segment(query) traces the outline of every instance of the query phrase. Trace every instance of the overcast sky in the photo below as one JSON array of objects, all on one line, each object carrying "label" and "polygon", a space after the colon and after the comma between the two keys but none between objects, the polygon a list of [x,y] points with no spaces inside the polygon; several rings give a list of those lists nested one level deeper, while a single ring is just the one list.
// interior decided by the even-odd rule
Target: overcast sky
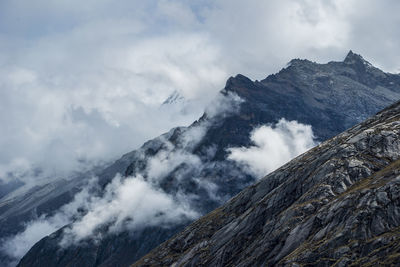
[{"label": "overcast sky", "polygon": [[[241,73],[253,79],[261,79],[285,66],[293,58],[305,58],[320,62],[343,59],[349,49],[361,54],[373,64],[389,72],[400,72],[400,0],[342,0],[332,1],[282,0],[276,1],[202,0],[136,0],[82,0],[2,0],[0,4],[0,178],[5,179],[7,172],[28,170],[32,167],[41,167],[48,173],[64,174],[99,161],[113,159],[139,146],[145,141],[179,125],[187,125],[200,116],[205,106],[225,84],[227,77]],[[186,101],[174,105],[160,106],[176,90]]]}]

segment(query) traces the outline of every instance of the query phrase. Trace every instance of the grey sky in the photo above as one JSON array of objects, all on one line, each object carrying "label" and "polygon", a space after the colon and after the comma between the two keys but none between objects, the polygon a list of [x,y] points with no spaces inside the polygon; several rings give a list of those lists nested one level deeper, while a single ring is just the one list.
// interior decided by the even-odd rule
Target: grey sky
[{"label": "grey sky", "polygon": [[[42,168],[50,174],[64,174],[102,160],[109,160],[133,149],[148,139],[156,136],[174,126],[189,124],[201,114],[204,107],[224,85],[226,78],[241,72],[253,79],[261,79],[285,66],[293,58],[305,58],[316,61],[342,60],[349,49],[361,54],[372,63],[386,71],[400,72],[400,27],[400,2],[395,0],[361,0],[313,1],[303,0],[255,1],[221,0],[217,1],[161,0],[136,1],[60,0],[5,0],[0,2],[0,121],[1,125],[0,146],[0,177],[4,178],[9,170],[29,171],[32,166]],[[186,98],[185,103],[160,107],[161,103],[175,90]]]}]

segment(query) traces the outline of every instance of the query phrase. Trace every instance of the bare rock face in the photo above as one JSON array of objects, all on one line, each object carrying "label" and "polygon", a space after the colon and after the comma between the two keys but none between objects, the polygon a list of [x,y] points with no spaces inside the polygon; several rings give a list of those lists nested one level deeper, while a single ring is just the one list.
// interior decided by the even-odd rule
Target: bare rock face
[{"label": "bare rock face", "polygon": [[[310,125],[318,141],[324,141],[340,133],[400,99],[400,75],[386,73],[372,66],[359,55],[350,52],[343,61],[320,64],[306,60],[295,59],[285,68],[261,81],[253,81],[242,75],[229,78],[225,87],[221,92],[221,96],[238,95],[242,101],[235,112],[211,119],[207,112],[189,127],[177,127],[160,137],[146,142],[139,150],[129,153],[107,169],[99,171],[100,189],[104,188],[112,179],[117,171],[131,177],[141,173],[145,179],[152,179],[144,172],[148,167],[148,158],[165,153],[165,140],[176,148],[185,133],[201,124],[208,124],[203,136],[194,146],[178,147],[183,151],[201,159],[202,167],[195,167],[184,162],[163,176],[157,183],[159,189],[172,196],[178,192],[196,197],[190,206],[200,214],[205,214],[220,206],[243,189],[255,182],[258,178],[245,172],[234,162],[227,159],[227,148],[252,145],[249,136],[254,127],[278,122],[282,118]],[[131,264],[190,223],[186,222],[166,228],[158,227],[148,228],[134,235],[127,231],[113,235],[103,231],[104,240],[99,241],[85,240],[84,244],[62,249],[57,245],[62,237],[62,229],[36,243],[20,262],[20,266],[126,266]],[[361,177],[366,177],[377,170],[365,167],[364,160],[355,156],[356,150],[369,147],[369,143],[358,142],[369,136],[369,132],[358,136],[354,136],[353,142],[358,144],[343,149],[349,156],[349,160],[345,161],[340,157],[329,162],[316,172],[316,176],[301,187],[288,181],[284,190],[274,195],[268,213],[282,209],[300,196],[304,197],[304,207],[295,214],[313,212],[320,207],[311,200],[320,199],[321,205],[344,192]],[[289,227],[287,234],[291,239],[273,254],[278,259],[298,245],[298,240],[303,240],[312,229],[315,219],[307,224],[306,231],[302,228],[295,231]],[[258,197],[282,184],[292,174],[291,170],[283,168],[281,174],[262,186],[264,191],[254,191],[254,197]],[[216,193],[212,197],[199,182],[216,184]],[[317,167],[321,159],[316,159],[304,168],[302,175],[312,175],[308,171]],[[262,208],[258,217],[245,219],[263,225]],[[48,198],[45,205],[54,210],[62,204],[54,205],[53,198]],[[231,227],[225,233],[220,235],[219,243],[230,237]],[[237,222],[231,229],[245,229],[245,224]],[[196,243],[198,251],[209,247],[205,243]],[[330,150],[323,157],[328,160],[336,151]],[[337,167],[348,168],[348,172],[340,173]],[[0,225],[10,225],[8,220],[0,220]],[[190,239],[182,242],[192,249]],[[328,181],[311,189],[320,180]],[[175,246],[179,252],[183,252],[178,242]],[[243,209],[242,204],[238,203],[238,210]],[[387,160],[382,159],[382,164],[388,164]],[[307,195],[303,194],[305,190],[311,190]],[[65,203],[65,198],[56,203]],[[394,149],[389,152],[398,155]],[[267,227],[264,231],[273,231]]]},{"label": "bare rock face", "polygon": [[241,192],[224,205],[193,223],[176,236],[164,243],[137,262],[132,266],[333,266],[358,266],[366,264],[378,266],[394,266],[400,264],[400,101],[362,123],[323,143],[293,160]]}]

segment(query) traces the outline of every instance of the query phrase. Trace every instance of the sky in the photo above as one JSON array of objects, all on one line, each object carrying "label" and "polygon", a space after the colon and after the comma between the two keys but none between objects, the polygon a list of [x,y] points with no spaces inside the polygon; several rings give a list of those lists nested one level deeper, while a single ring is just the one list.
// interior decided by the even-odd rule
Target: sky
[{"label": "sky", "polygon": [[[68,1],[36,0],[5,0],[0,2],[0,180],[7,182],[18,177],[26,182],[35,183],[39,172],[43,177],[66,177],[73,171],[90,168],[94,165],[113,160],[138,147],[144,142],[179,125],[188,125],[200,116],[207,105],[224,86],[228,77],[241,73],[253,79],[262,79],[284,67],[293,58],[305,58],[322,63],[342,60],[350,49],[359,54],[376,66],[388,72],[400,73],[399,41],[400,37],[400,2],[395,0],[376,1],[368,0],[281,0],[277,1],[199,0],[128,0],[113,1],[107,0]],[[162,104],[174,91],[181,96],[177,103]]]}]

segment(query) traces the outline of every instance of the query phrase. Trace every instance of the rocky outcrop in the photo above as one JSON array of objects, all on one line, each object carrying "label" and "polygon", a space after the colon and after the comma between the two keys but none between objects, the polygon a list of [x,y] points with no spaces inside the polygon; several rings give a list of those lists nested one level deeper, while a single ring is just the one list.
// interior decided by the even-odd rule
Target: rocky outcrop
[{"label": "rocky outcrop", "polygon": [[384,266],[394,266],[400,263],[400,102],[384,110],[368,120],[321,144],[293,160],[241,192],[225,204],[192,224],[180,233],[149,253],[132,266],[306,266]]},{"label": "rocky outcrop", "polygon": [[[194,196],[190,206],[201,214],[205,214],[216,208],[246,187],[255,182],[257,178],[245,172],[234,162],[227,160],[227,149],[231,147],[250,146],[249,133],[259,125],[278,122],[281,118],[311,125],[314,133],[319,141],[323,141],[362,121],[400,98],[400,76],[384,72],[372,66],[360,56],[350,52],[344,61],[319,64],[306,60],[292,60],[289,66],[261,81],[253,81],[242,75],[229,78],[225,87],[221,92],[221,98],[236,94],[243,100],[233,111],[213,118],[208,111],[197,121],[188,127],[177,127],[161,137],[151,140],[136,152],[132,152],[124,172],[126,176],[144,175],[145,179],[153,179],[147,172],[150,157],[170,152],[165,144],[174,146],[173,150],[179,150],[199,158],[202,162],[201,167],[188,164],[184,161],[155,182],[157,187],[170,195],[181,194]],[[62,229],[38,242],[20,262],[20,266],[44,265],[53,266],[79,265],[83,262],[92,262],[88,266],[115,265],[128,265],[138,259],[157,245],[184,227],[188,223],[150,231],[146,228],[147,238],[142,235],[131,235],[129,231],[109,236],[100,242],[89,240],[85,240],[84,245],[61,249],[57,245],[62,233]],[[206,125],[204,135],[192,145],[182,146],[181,141],[185,134],[200,125]],[[211,183],[217,190],[210,194],[201,183]],[[111,181],[112,176],[105,176],[99,180],[102,188]],[[121,235],[128,237],[124,242],[118,242]],[[53,258],[47,255],[60,255]]]}]

